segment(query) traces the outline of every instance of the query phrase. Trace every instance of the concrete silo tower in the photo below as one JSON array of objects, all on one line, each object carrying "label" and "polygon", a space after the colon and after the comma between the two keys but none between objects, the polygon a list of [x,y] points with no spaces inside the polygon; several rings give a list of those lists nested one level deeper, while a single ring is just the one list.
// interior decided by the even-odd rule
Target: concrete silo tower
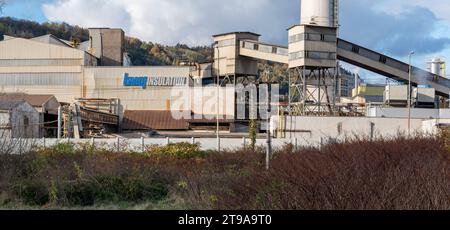
[{"label": "concrete silo tower", "polygon": [[301,0],[301,9],[300,24],[295,25],[288,29],[289,37],[289,61],[291,89],[290,97],[291,107],[291,111],[296,114],[301,115],[314,115],[333,114],[335,110],[335,103],[338,99],[337,94],[338,71],[337,54],[338,14],[338,0]]},{"label": "concrete silo tower", "polygon": [[301,15],[300,24],[305,25],[314,25],[326,27],[339,27],[339,15],[338,8],[339,0],[301,0]]}]

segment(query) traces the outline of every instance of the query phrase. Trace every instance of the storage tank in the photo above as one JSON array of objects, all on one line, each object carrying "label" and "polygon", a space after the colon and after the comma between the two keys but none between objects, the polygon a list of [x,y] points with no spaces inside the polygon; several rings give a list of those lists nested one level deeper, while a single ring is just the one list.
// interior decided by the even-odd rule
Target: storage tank
[{"label": "storage tank", "polygon": [[339,0],[301,0],[301,16],[300,25],[314,25],[328,27],[338,27],[338,11],[339,7],[338,6]]},{"label": "storage tank", "polygon": [[428,62],[429,66],[429,68],[430,72],[436,75],[438,75],[444,77],[445,77],[445,62],[439,58],[435,58]]}]

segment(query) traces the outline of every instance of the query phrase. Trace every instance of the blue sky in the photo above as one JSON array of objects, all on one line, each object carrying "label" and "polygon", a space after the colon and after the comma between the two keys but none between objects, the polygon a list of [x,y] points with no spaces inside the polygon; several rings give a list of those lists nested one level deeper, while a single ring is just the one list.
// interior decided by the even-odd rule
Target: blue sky
[{"label": "blue sky", "polygon": [[[293,0],[172,0],[7,0],[7,5],[2,15],[42,22],[47,21],[65,22],[86,27],[119,27],[124,29],[128,35],[134,36],[144,40],[168,44],[184,43],[190,45],[205,45],[210,44],[212,34],[234,31],[250,31],[262,34],[262,40],[274,43],[287,44],[287,35],[286,28],[299,22],[299,0]],[[440,57],[450,61],[450,0],[341,0],[340,19],[341,28],[340,33],[341,38],[357,43],[407,62],[407,56],[410,50],[417,51],[412,62],[419,67],[426,68],[426,61],[434,57]],[[351,66],[347,66],[353,71],[358,72],[365,76],[372,74]],[[222,6],[223,1],[228,4]]]},{"label": "blue sky", "polygon": [[7,0],[8,6],[4,9],[3,14],[9,16],[13,16],[17,18],[33,20],[35,21],[42,22],[47,21],[47,18],[44,13],[42,9],[42,4],[52,2],[52,0]]}]

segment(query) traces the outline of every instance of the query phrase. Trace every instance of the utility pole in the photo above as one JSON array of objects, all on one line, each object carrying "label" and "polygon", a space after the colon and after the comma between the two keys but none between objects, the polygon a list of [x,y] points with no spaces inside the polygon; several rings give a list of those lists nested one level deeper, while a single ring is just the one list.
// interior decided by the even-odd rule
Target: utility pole
[{"label": "utility pole", "polygon": [[411,51],[409,55],[409,71],[408,96],[408,137],[411,137],[411,115],[412,97],[412,86],[411,82],[412,74],[412,67],[411,65],[412,55],[416,54],[415,53],[414,51]]},{"label": "utility pole", "polygon": [[58,109],[58,122],[57,126],[58,124],[57,134],[57,138],[60,139],[62,138],[62,106],[59,106]]},{"label": "utility pole", "polygon": [[[266,130],[267,128],[266,153],[266,170],[269,170],[270,168],[270,161],[272,154],[272,148],[271,129],[271,120],[272,108],[271,104],[272,102],[271,100],[273,96],[271,92],[272,92],[270,83],[269,85],[268,83],[268,90],[267,103],[266,111],[267,110],[267,124]],[[282,119],[280,115],[278,119]]]},{"label": "utility pole", "polygon": [[217,128],[216,132],[217,144],[217,149],[219,153],[221,152],[220,133],[220,123],[219,119],[220,101],[220,59],[219,42],[216,42],[215,44],[217,51],[217,73],[217,99],[216,106],[217,112],[216,116]]},{"label": "utility pole", "polygon": [[[267,137],[266,154],[266,170],[269,170],[270,168],[270,158],[272,154],[272,146],[271,133],[271,129],[270,131],[271,125],[270,126],[271,120],[271,118],[270,113],[267,120]],[[281,118],[282,117],[278,118],[281,119]]]}]

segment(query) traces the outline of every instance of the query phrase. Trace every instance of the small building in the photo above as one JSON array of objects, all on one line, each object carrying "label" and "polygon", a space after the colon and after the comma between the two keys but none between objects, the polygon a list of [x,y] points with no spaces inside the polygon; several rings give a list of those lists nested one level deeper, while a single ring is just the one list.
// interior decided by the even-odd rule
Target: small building
[{"label": "small building", "polygon": [[26,101],[0,101],[0,138],[40,138],[40,126],[39,121],[40,117],[38,111]]},{"label": "small building", "polygon": [[57,133],[57,129],[58,109],[60,104],[54,95],[34,95],[19,93],[11,93],[7,94],[0,94],[0,102],[17,101],[26,101],[39,112],[39,123],[43,125],[40,126],[40,137],[56,137]]},{"label": "small building", "polygon": [[365,103],[363,104],[370,103],[383,103],[384,99],[384,94],[386,86],[382,85],[361,84],[353,90],[353,98],[360,103]]}]

